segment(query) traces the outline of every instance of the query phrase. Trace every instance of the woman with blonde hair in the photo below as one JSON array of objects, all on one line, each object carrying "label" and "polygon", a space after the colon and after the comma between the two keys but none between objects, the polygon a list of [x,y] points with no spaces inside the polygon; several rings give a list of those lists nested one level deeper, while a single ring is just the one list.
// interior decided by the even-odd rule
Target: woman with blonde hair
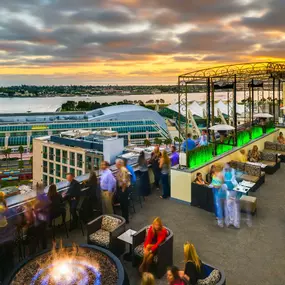
[{"label": "woman with blonde hair", "polygon": [[180,277],[185,279],[189,281],[189,284],[194,285],[196,284],[198,279],[203,279],[205,278],[205,274],[203,265],[200,259],[199,258],[195,248],[193,244],[188,242],[184,244],[184,255],[185,269],[179,273]]},{"label": "woman with blonde hair", "polygon": [[145,272],[144,271],[142,278],[141,285],[155,285],[155,281],[154,277],[151,273]]},{"label": "woman with blonde hair", "polygon": [[163,150],[162,155],[159,166],[161,170],[161,174],[162,192],[162,196],[159,197],[164,199],[168,198],[170,196],[170,192],[169,175],[171,163],[170,159],[166,150]]},{"label": "woman with blonde hair", "polygon": [[261,159],[261,155],[257,145],[254,145],[252,149],[252,151],[251,149],[248,153],[248,160],[251,162],[257,162]]},{"label": "woman with blonde hair", "polygon": [[157,250],[159,245],[165,240],[167,235],[167,231],[163,225],[161,219],[158,217],[154,219],[152,224],[148,230],[146,238],[144,244],[144,254],[142,263],[140,266],[139,271],[142,272],[147,272],[152,262]]}]

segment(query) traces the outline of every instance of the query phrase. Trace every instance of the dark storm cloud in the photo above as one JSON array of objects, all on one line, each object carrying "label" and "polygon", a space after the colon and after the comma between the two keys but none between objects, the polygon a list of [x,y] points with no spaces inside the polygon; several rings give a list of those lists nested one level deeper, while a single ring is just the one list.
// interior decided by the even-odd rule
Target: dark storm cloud
[{"label": "dark storm cloud", "polygon": [[114,27],[118,26],[123,25],[131,24],[135,19],[132,18],[130,14],[125,11],[121,11],[101,10],[102,11],[94,10],[96,11],[88,10],[89,11],[85,10],[86,11],[82,11],[78,12],[70,17],[70,21],[72,22],[79,23],[84,23],[88,22],[100,24],[109,27],[109,26]]},{"label": "dark storm cloud", "polygon": [[271,31],[280,31],[285,32],[285,24],[284,17],[285,1],[283,0],[273,0],[268,3],[267,4],[264,8],[267,8],[267,11],[263,16],[259,17],[244,17],[240,22],[240,24],[253,29],[260,31],[268,30]]}]

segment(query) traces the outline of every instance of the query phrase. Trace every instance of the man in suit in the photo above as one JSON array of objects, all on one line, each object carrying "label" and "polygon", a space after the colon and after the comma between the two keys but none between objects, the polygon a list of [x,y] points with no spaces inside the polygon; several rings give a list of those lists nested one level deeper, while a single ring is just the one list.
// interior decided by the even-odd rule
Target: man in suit
[{"label": "man in suit", "polygon": [[72,214],[72,222],[70,230],[72,230],[77,227],[78,216],[76,211],[78,203],[80,198],[81,192],[81,187],[78,181],[74,179],[74,174],[72,173],[68,173],[66,177],[66,178],[69,183],[69,187],[66,193],[65,199],[69,201],[71,216]]}]

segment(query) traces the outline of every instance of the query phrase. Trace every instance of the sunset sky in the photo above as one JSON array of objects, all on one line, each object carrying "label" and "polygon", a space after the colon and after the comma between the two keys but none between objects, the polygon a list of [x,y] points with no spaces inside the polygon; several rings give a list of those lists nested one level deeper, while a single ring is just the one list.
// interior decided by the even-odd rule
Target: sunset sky
[{"label": "sunset sky", "polygon": [[29,84],[41,85],[60,84],[176,84],[179,73],[223,64],[256,61],[279,60],[285,59],[285,0],[112,0],[1,0],[0,11],[0,85]]}]

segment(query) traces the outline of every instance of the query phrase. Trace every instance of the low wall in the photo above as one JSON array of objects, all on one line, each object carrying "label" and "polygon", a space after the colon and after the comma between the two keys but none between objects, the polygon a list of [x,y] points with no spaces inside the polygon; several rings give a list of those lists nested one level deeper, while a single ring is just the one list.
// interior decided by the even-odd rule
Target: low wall
[{"label": "low wall", "polygon": [[277,140],[277,137],[280,131],[285,132],[285,128],[281,130],[281,128],[269,134],[266,134],[261,137],[251,141],[251,142],[241,147],[237,147],[230,151],[214,158],[214,159],[207,163],[197,168],[191,170],[186,168],[180,169],[177,167],[171,169],[171,198],[182,201],[187,203],[191,203],[191,183],[195,178],[197,173],[200,172],[202,173],[204,180],[207,173],[209,172],[211,165],[216,164],[223,164],[228,162],[232,160],[239,160],[239,153],[242,148],[247,152],[252,149],[253,145],[257,145],[260,151],[264,149],[264,144],[267,140],[272,142]]}]

